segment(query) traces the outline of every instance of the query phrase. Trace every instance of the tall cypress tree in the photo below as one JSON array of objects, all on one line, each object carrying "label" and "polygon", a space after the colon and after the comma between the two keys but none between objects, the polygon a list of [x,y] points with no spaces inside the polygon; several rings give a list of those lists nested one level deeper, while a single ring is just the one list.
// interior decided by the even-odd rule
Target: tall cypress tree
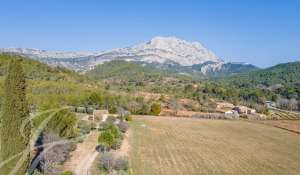
[{"label": "tall cypress tree", "polygon": [[[21,64],[21,60],[17,59],[12,59],[8,67],[8,73],[5,81],[4,90],[4,96],[3,101],[0,128],[0,138],[1,142],[0,153],[0,162],[4,161],[18,154],[20,154],[0,168],[0,175],[10,175],[13,171],[17,175],[25,175],[30,162],[30,154],[25,153],[21,154],[24,150],[28,150],[29,148],[30,141],[31,125],[29,121],[29,111],[27,102],[26,97],[26,89],[25,76]],[[16,172],[16,167],[19,167],[17,171]]]}]

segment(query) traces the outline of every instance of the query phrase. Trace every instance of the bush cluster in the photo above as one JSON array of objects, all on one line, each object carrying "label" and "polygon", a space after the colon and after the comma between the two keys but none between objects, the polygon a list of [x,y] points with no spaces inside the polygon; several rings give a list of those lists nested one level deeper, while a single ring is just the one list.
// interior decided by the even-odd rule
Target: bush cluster
[{"label": "bush cluster", "polygon": [[127,132],[127,131],[129,127],[128,123],[124,121],[120,121],[122,122],[118,122],[120,123],[117,125],[120,131],[123,133]]},{"label": "bush cluster", "polygon": [[110,148],[114,149],[118,148],[118,145],[120,145],[120,139],[122,139],[122,135],[118,127],[115,125],[111,123],[104,128],[100,135],[98,139],[98,143],[106,148]]},{"label": "bush cluster", "polygon": [[133,120],[132,116],[130,115],[129,115],[125,117],[125,120],[129,122]]},{"label": "bush cluster", "polygon": [[151,110],[150,114],[153,115],[158,116],[160,114],[161,110],[161,105],[158,103],[153,103],[151,106]]},{"label": "bush cluster", "polygon": [[95,129],[96,125],[95,127],[95,123],[87,121],[84,121],[82,120],[78,122],[78,127],[80,134],[84,135],[89,134],[91,130]]},{"label": "bush cluster", "polygon": [[99,168],[106,171],[111,173],[112,172],[116,172],[114,173],[120,174],[121,172],[126,173],[128,171],[129,167],[128,158],[126,157],[120,157],[116,159],[115,159],[111,153],[107,152],[103,154],[102,154],[99,161]]},{"label": "bush cluster", "polygon": [[74,173],[70,171],[66,171],[60,174],[61,175],[73,175]]},{"label": "bush cluster", "polygon": [[[47,149],[47,147],[42,146],[42,148],[38,151],[43,153],[39,163],[39,169],[46,174],[59,174],[61,171],[59,165],[61,165],[69,158],[70,154],[70,152],[74,150],[77,147],[73,145],[74,144],[68,142],[56,134],[50,133],[44,133],[38,141],[39,145],[52,145],[50,144],[61,142],[61,144],[58,144],[54,146],[49,149]],[[66,141],[65,143],[63,142]]]}]

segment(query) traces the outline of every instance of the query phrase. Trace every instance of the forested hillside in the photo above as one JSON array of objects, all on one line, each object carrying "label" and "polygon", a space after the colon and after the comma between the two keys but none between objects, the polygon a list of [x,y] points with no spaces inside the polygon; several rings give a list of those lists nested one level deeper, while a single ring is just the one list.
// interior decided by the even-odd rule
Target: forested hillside
[{"label": "forested hillside", "polygon": [[90,79],[104,82],[110,87],[116,90],[135,91],[139,90],[163,93],[174,93],[181,87],[194,81],[194,77],[179,74],[174,72],[170,72],[162,69],[155,68],[154,66],[138,64],[137,63],[118,60],[107,62],[103,64],[99,65],[94,69],[86,73],[86,74]]},{"label": "forested hillside", "polygon": [[140,65],[135,64],[135,63],[118,60],[114,61],[106,62],[103,64],[98,65],[95,69],[94,69],[87,73],[87,74],[90,78],[95,79],[102,80],[100,79],[116,80],[137,81],[154,81],[163,78],[163,77],[165,73],[162,71],[158,69],[152,69],[148,67],[144,67]]},{"label": "forested hillside", "polygon": [[[237,75],[229,77],[226,77],[222,79],[218,79],[218,83],[225,87],[231,87],[237,90],[236,93],[240,92],[244,93],[241,96],[247,101],[262,101],[269,100],[277,102],[277,106],[282,108],[289,109],[299,109],[300,93],[300,62],[293,62],[289,63],[281,64],[265,69],[251,72],[244,74]],[[245,94],[251,94],[249,95]]]},{"label": "forested hillside", "polygon": [[0,54],[0,76],[1,76],[5,75],[7,70],[8,64],[11,59],[21,59],[22,61],[22,66],[26,75],[27,80],[28,79],[35,80],[46,80],[61,81],[82,82],[86,81],[87,79],[83,76],[71,70],[65,68],[57,67],[51,67],[46,64],[42,63],[38,61],[15,55],[10,55]]},{"label": "forested hillside", "polygon": [[224,80],[235,84],[241,87],[254,87],[258,85],[262,85],[268,87],[276,84],[289,85],[293,85],[299,83],[300,83],[300,62],[289,62],[291,63],[280,64],[266,69],[250,72],[248,73],[230,77]]}]

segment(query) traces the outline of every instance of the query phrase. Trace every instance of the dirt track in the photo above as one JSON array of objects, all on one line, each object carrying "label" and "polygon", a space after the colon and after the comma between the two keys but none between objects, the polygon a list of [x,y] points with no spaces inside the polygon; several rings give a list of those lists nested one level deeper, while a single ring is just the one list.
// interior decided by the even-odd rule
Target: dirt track
[{"label": "dirt track", "polygon": [[99,135],[99,131],[92,131],[86,138],[83,142],[78,144],[76,150],[72,152],[71,153],[71,157],[64,165],[63,169],[66,171],[71,171],[75,173],[77,175],[85,175],[88,173],[88,169],[91,167],[92,163],[95,159],[97,157],[98,153],[95,149],[97,145],[97,139]]}]

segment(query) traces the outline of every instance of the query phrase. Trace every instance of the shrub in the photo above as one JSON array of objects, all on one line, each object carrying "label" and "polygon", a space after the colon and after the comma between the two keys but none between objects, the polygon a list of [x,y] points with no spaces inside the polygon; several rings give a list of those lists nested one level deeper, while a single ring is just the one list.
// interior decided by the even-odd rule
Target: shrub
[{"label": "shrub", "polygon": [[84,107],[77,107],[76,110],[77,113],[86,113],[86,108]]},{"label": "shrub", "polygon": [[114,169],[117,171],[127,171],[129,169],[129,165],[127,157],[121,157],[117,159],[114,164]]},{"label": "shrub", "polygon": [[76,112],[76,107],[70,106],[69,109],[70,112]]},{"label": "shrub", "polygon": [[33,124],[35,128],[39,127],[42,122],[48,119],[48,117],[52,117],[51,118],[44,130],[47,132],[53,132],[59,134],[60,137],[71,138],[75,136],[76,136],[77,133],[76,132],[78,120],[74,113],[71,112],[67,109],[63,109],[63,110],[56,112],[53,114],[52,112],[41,115],[33,119]]},{"label": "shrub", "polygon": [[[58,165],[60,165],[64,162],[69,158],[70,154],[69,154],[74,148],[71,143],[68,142],[57,135],[55,134],[43,134],[41,138],[37,142],[42,145],[47,145],[61,142],[61,143],[54,146],[49,149],[47,149],[43,147],[40,151],[45,151],[46,149],[46,152],[44,152],[40,161],[39,164],[40,169],[46,174],[58,174],[60,173],[60,169]],[[66,143],[63,143],[63,141],[66,141]]]},{"label": "shrub", "polygon": [[161,105],[158,103],[153,103],[151,106],[151,113],[150,111],[151,115],[156,115],[156,116],[160,114],[161,110]]},{"label": "shrub", "polygon": [[127,132],[127,131],[129,127],[128,123],[123,121],[122,121],[117,125],[120,131],[124,133]]},{"label": "shrub", "polygon": [[129,173],[127,171],[121,170],[117,172],[117,175],[129,175]]},{"label": "shrub", "polygon": [[78,124],[78,128],[81,134],[85,134],[83,135],[90,133],[91,129],[92,131],[92,126],[90,122],[86,121],[80,121]]},{"label": "shrub", "polygon": [[109,115],[106,120],[106,122],[112,123],[115,122],[116,118],[116,117]]},{"label": "shrub", "polygon": [[110,130],[105,130],[105,132],[104,130],[98,138],[98,143],[106,147],[110,148],[113,144],[115,140],[114,136]]},{"label": "shrub", "polygon": [[89,106],[86,110],[86,113],[91,114],[93,114],[94,108],[90,107]]},{"label": "shrub", "polygon": [[112,123],[107,121],[105,122],[100,123],[99,128],[100,131],[104,130]]},{"label": "shrub", "polygon": [[37,170],[33,170],[35,171],[31,174],[34,175],[44,175],[39,171]]},{"label": "shrub", "polygon": [[73,175],[73,172],[69,171],[66,171],[60,174],[61,175]]},{"label": "shrub", "polygon": [[114,166],[113,164],[114,162],[113,157],[111,153],[106,152],[100,156],[99,164],[99,168],[104,170],[110,172],[112,171]]},{"label": "shrub", "polygon": [[114,105],[113,107],[109,108],[109,112],[110,114],[114,114],[117,113],[117,109]]},{"label": "shrub", "polygon": [[111,148],[118,149],[120,144],[118,140],[122,138],[122,135],[119,129],[116,125],[109,123],[104,129],[101,134],[98,138],[98,143],[108,148]]},{"label": "shrub", "polygon": [[131,115],[129,115],[125,117],[125,120],[128,121],[128,122],[133,120]]},{"label": "shrub", "polygon": [[115,150],[120,149],[122,144],[122,139],[118,138],[120,139],[114,139],[113,144],[112,142],[111,148]]},{"label": "shrub", "polygon": [[140,108],[140,109],[137,110],[136,114],[145,115],[149,114],[150,110],[149,106],[146,104],[144,103],[143,102]]},{"label": "shrub", "polygon": [[108,125],[109,126],[105,129],[108,130],[113,134],[113,135],[115,139],[117,139],[121,137],[121,133],[119,129],[116,125],[112,124]]}]

